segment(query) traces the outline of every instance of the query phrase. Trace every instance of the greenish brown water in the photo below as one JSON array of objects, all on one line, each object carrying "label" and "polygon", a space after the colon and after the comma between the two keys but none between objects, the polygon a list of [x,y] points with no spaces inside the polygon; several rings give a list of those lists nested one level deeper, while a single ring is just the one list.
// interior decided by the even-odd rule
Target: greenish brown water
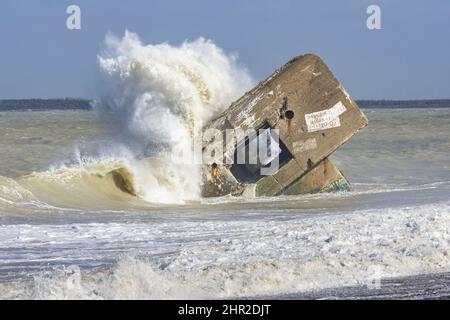
[{"label": "greenish brown water", "polygon": [[[158,203],[130,196],[117,189],[107,174],[113,167],[136,165],[124,153],[122,145],[106,126],[99,123],[93,112],[83,111],[0,112],[0,298],[189,298],[204,297],[275,296],[334,287],[364,285],[375,273],[387,277],[450,271],[450,109],[420,109],[386,110],[371,109],[365,112],[371,124],[335,153],[333,160],[353,184],[353,191],[346,193],[255,199],[226,197],[215,199],[200,199],[182,204]],[[148,184],[148,193],[158,194],[157,184]]]}]

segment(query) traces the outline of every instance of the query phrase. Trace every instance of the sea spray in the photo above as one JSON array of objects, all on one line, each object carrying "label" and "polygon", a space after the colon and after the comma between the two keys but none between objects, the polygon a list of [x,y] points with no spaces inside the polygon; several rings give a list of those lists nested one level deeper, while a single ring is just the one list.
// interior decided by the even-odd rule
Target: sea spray
[{"label": "sea spray", "polygon": [[191,42],[185,42],[178,46],[173,46],[166,43],[155,45],[143,45],[136,34],[127,31],[122,39],[109,34],[105,41],[105,50],[98,58],[101,74],[101,79],[99,96],[93,106],[100,120],[110,128],[111,138],[119,144],[126,145],[137,159],[130,169],[135,178],[137,194],[148,201],[174,203],[198,199],[200,194],[201,176],[199,167],[194,165],[181,165],[170,160],[174,150],[193,151],[193,137],[199,133],[203,124],[225,109],[247,89],[251,87],[252,81],[247,71],[238,65],[236,56],[227,54],[211,41],[200,38]]}]

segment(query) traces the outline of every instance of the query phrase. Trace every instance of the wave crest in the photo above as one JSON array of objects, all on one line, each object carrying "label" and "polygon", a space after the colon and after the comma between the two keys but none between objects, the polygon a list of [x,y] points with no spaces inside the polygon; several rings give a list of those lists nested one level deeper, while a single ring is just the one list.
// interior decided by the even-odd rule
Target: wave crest
[{"label": "wave crest", "polygon": [[[98,57],[101,74],[100,97],[94,104],[94,109],[101,120],[108,125],[114,138],[131,149],[138,158],[146,157],[158,158],[157,164],[151,162],[150,167],[156,166],[159,174],[137,173],[137,176],[148,176],[148,179],[161,183],[151,183],[166,190],[146,190],[144,197],[148,200],[159,202],[163,193],[168,195],[162,198],[163,202],[177,202],[199,198],[201,177],[199,168],[171,164],[170,154],[174,149],[192,152],[193,136],[201,130],[203,124],[223,110],[251,86],[252,82],[247,70],[238,66],[236,56],[227,54],[211,41],[200,38],[191,42],[186,41],[177,47],[165,43],[154,45],[144,45],[136,34],[127,31],[122,39],[109,34],[105,41],[105,52]],[[151,196],[156,192],[158,197]],[[194,191],[188,193],[182,190]]]}]

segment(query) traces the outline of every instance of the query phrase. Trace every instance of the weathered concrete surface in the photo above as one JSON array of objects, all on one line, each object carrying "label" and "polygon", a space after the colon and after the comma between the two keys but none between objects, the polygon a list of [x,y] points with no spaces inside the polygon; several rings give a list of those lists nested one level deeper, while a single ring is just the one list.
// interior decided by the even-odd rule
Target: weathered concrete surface
[{"label": "weathered concrete surface", "polygon": [[[221,132],[203,143],[204,152],[210,160],[203,170],[204,183],[203,196],[217,196],[242,193],[246,184],[256,184],[255,192],[257,196],[272,196],[280,194],[294,194],[349,189],[349,183],[327,158],[332,153],[368,123],[367,119],[321,59],[317,55],[307,54],[293,59],[235,102],[223,113],[204,128],[216,128]],[[251,129],[255,130],[268,127],[279,130],[279,137],[285,149],[279,159],[283,160],[279,169],[272,175],[266,176],[244,175],[255,168],[243,165],[227,164],[226,159],[234,159],[236,150],[245,140],[245,131]],[[221,136],[226,137],[226,129],[241,129],[225,143]],[[216,150],[224,150],[218,154]]]},{"label": "weathered concrete surface", "polygon": [[[243,192],[245,187],[236,180],[229,170],[219,170],[218,175],[219,176],[215,177],[209,172],[204,172],[203,175],[205,178],[203,183],[202,194],[203,197],[217,197],[229,194],[234,195],[241,195]],[[210,166],[205,166],[204,169],[211,170]]]},{"label": "weathered concrete surface", "polygon": [[350,190],[350,184],[344,176],[334,165],[328,158],[326,158],[314,168],[306,174],[284,189],[282,193],[285,195],[289,195],[304,194],[322,192],[345,191]]}]

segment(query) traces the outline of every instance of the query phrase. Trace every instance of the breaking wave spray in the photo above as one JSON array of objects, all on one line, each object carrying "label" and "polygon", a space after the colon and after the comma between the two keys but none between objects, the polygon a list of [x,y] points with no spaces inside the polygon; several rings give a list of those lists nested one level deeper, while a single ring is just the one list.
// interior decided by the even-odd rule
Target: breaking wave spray
[{"label": "breaking wave spray", "polygon": [[237,57],[226,53],[211,41],[200,38],[191,42],[186,41],[177,47],[165,43],[154,45],[144,45],[136,34],[127,31],[122,38],[107,34],[105,41],[105,48],[98,58],[101,76],[99,96],[93,106],[100,120],[106,124],[116,145],[126,149],[127,158],[131,153],[135,159],[145,159],[145,161],[128,161],[138,195],[151,202],[176,203],[198,199],[200,194],[201,180],[201,172],[198,166],[171,162],[171,151],[176,150],[191,150],[194,135],[198,134],[203,124],[222,111],[252,85],[252,80],[247,70],[237,64]]}]

